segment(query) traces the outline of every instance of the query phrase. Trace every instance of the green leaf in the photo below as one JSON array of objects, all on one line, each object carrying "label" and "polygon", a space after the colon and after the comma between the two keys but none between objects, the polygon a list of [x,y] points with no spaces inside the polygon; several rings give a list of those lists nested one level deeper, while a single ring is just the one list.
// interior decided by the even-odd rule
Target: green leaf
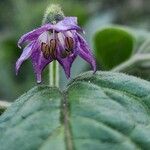
[{"label": "green leaf", "polygon": [[90,71],[79,76],[70,83],[65,91],[61,92],[58,89],[45,86],[40,86],[33,89],[26,93],[13,103],[0,118],[0,150],[30,150],[34,149],[47,150],[53,149],[58,150],[74,150],[72,149],[81,150],[111,150],[150,150],[150,83],[144,80],[134,77],[119,73],[105,72],[98,72],[94,75]]},{"label": "green leaf", "polygon": [[103,69],[110,69],[117,65],[126,60],[130,57],[134,47],[134,37],[126,29],[119,27],[115,27],[111,26],[113,27],[108,27],[96,32],[94,39],[95,46],[95,50],[97,61],[101,64]]},{"label": "green leaf", "polygon": [[55,139],[60,145],[62,150],[64,146],[64,141],[61,137],[64,133],[63,125],[60,120],[61,118],[61,108],[60,110],[61,102],[61,97],[60,93],[58,89],[50,88],[45,86],[43,87],[37,87],[31,90],[19,98],[1,117],[0,120],[0,149],[2,150],[7,149],[15,150],[20,149],[24,150],[41,149],[49,145],[49,147],[55,145],[56,149],[57,150],[57,146],[55,142]]}]

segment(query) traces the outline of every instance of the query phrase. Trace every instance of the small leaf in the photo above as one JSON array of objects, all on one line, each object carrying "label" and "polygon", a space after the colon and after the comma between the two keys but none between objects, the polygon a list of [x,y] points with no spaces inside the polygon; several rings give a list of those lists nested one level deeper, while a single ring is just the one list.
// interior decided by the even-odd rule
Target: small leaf
[{"label": "small leaf", "polygon": [[126,60],[130,57],[134,47],[134,37],[125,29],[118,27],[108,27],[103,29],[102,29],[96,33],[94,39],[95,45],[95,49],[97,61],[101,64],[103,69],[110,69],[115,66]]},{"label": "small leaf", "polygon": [[68,85],[66,90],[62,93],[57,89],[44,86],[40,86],[33,89],[28,92],[15,101],[0,118],[0,150],[30,150],[34,149],[49,150],[53,149],[58,150],[100,150],[149,150],[150,148],[150,82],[120,73],[104,72],[98,72],[94,75],[90,71],[79,76]]}]

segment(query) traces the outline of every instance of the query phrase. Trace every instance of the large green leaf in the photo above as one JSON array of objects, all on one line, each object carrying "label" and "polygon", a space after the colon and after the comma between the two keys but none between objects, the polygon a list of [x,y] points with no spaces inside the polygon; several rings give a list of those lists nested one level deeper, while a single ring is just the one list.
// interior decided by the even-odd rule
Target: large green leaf
[{"label": "large green leaf", "polygon": [[0,118],[0,150],[33,150],[31,149],[50,150],[54,149],[57,150],[74,150],[72,149],[81,150],[124,150],[150,150],[150,83],[148,82],[134,77],[119,73],[103,72],[98,72],[94,75],[90,72],[81,75],[72,81],[64,92],[60,92],[58,89],[45,86],[40,86],[31,90],[16,100]]},{"label": "large green leaf", "polygon": [[94,37],[95,50],[96,54],[97,61],[101,64],[103,69],[110,69],[115,66],[126,60],[130,57],[134,47],[134,37],[126,29],[119,27],[115,27],[111,26],[113,27],[107,27],[97,31]]}]

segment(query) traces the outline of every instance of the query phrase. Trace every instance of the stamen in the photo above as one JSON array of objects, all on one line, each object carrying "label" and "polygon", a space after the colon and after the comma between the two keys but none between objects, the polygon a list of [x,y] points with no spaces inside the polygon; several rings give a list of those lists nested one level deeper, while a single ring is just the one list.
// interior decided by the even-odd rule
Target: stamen
[{"label": "stamen", "polygon": [[66,37],[65,39],[66,49],[69,53],[70,51],[73,52],[73,48],[74,44],[73,38],[69,37]]},{"label": "stamen", "polygon": [[74,42],[73,39],[74,38],[68,37],[65,38],[65,43],[66,49],[63,51],[62,52],[61,56],[62,58],[66,58],[68,56],[73,53]]},{"label": "stamen", "polygon": [[43,53],[44,58],[47,59],[50,57],[50,50],[49,46],[45,43],[42,42],[41,49],[41,50]]},{"label": "stamen", "polygon": [[57,42],[56,39],[51,39],[50,42],[50,55],[53,57],[51,58],[56,58],[56,46]]},{"label": "stamen", "polygon": [[66,48],[63,52],[62,50],[61,57],[61,58],[65,58],[73,53],[67,49]]}]

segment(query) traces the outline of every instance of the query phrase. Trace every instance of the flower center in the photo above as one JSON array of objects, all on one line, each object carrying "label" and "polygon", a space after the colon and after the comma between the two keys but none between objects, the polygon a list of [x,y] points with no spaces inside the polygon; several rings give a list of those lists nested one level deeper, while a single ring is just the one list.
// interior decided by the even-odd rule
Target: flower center
[{"label": "flower center", "polygon": [[47,59],[51,57],[54,59],[56,58],[56,39],[51,39],[50,42],[50,46],[47,44],[43,42],[42,42],[41,46],[41,50],[45,59]]}]

